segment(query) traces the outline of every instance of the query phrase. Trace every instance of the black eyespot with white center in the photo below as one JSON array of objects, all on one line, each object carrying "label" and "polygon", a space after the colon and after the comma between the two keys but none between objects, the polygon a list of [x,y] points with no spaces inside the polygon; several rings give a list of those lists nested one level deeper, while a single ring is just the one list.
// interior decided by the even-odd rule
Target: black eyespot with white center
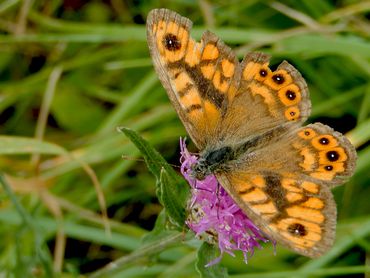
[{"label": "black eyespot with white center", "polygon": [[265,69],[261,69],[259,72],[260,76],[262,77],[266,77],[268,73]]},{"label": "black eyespot with white center", "polygon": [[170,51],[176,51],[180,49],[181,47],[181,43],[176,35],[172,34],[168,33],[170,34],[166,34],[163,39],[163,43],[166,49]]},{"label": "black eyespot with white center", "polygon": [[296,93],[290,90],[287,90],[285,94],[288,99],[292,101],[296,99]]},{"label": "black eyespot with white center", "polygon": [[328,138],[324,137],[323,137],[319,139],[319,143],[323,145],[328,145],[330,142]]},{"label": "black eyespot with white center", "polygon": [[329,165],[327,165],[323,168],[327,171],[332,171],[333,170],[333,166]]},{"label": "black eyespot with white center", "polygon": [[272,76],[273,81],[277,84],[279,84],[279,85],[284,83],[285,81],[285,77],[284,79],[283,75],[280,74],[276,74]]},{"label": "black eyespot with white center", "polygon": [[288,226],[288,232],[293,235],[296,236],[304,236],[308,234],[308,232],[305,226],[299,223],[294,223]]},{"label": "black eyespot with white center", "polygon": [[339,155],[337,151],[330,151],[326,153],[326,156],[329,161],[334,162],[338,160],[339,159]]}]

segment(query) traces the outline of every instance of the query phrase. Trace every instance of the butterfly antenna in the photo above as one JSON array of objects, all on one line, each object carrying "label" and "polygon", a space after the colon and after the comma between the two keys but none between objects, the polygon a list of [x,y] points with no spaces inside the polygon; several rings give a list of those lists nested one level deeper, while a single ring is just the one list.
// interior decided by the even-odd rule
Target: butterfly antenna
[{"label": "butterfly antenna", "polygon": [[[126,155],[122,155],[121,158],[125,160],[135,161],[140,162],[145,162],[147,161],[143,158],[138,158]],[[169,165],[175,168],[179,169],[182,168],[178,165],[168,163],[168,165]],[[153,160],[152,162],[154,162]]]}]

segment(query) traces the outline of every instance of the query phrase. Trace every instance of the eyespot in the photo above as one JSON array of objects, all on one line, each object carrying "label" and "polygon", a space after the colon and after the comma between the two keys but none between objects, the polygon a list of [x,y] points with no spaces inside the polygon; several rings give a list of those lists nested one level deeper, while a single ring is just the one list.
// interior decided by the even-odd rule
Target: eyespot
[{"label": "eyespot", "polygon": [[328,135],[321,135],[314,138],[313,138],[311,142],[314,147],[319,150],[328,150],[326,151],[332,150],[332,148],[337,146],[338,144],[338,142],[336,138],[331,135],[327,134]]},{"label": "eyespot", "polygon": [[259,71],[259,75],[262,77],[266,77],[268,74],[268,72],[264,69],[262,69]]},{"label": "eyespot", "polygon": [[315,137],[316,136],[316,132],[312,129],[310,128],[306,128],[302,130],[298,133],[298,136],[304,139],[311,139]]},{"label": "eyespot", "polygon": [[308,232],[305,226],[299,223],[292,223],[294,224],[290,224],[287,229],[289,233],[295,236],[304,236],[308,234]]},{"label": "eyespot", "polygon": [[337,163],[346,161],[348,158],[344,148],[342,147],[337,147],[333,148],[324,148],[323,150],[319,152],[319,164],[322,165],[330,164],[332,165],[337,164]]},{"label": "eyespot", "polygon": [[301,100],[301,94],[300,90],[298,86],[294,84],[290,84],[290,85],[284,87],[279,90],[278,93],[279,100],[286,106],[289,106],[294,105],[300,102]]},{"label": "eyespot", "polygon": [[275,83],[280,85],[284,83],[285,81],[285,79],[283,75],[281,74],[274,74],[272,77],[272,79]]},{"label": "eyespot", "polygon": [[331,165],[327,165],[323,167],[325,168],[324,169],[327,171],[332,171],[333,170],[333,166]]},{"label": "eyespot", "polygon": [[269,79],[270,74],[271,76],[271,71],[268,67],[268,64],[262,64],[264,65],[259,64],[255,64],[255,65],[257,68],[255,69],[256,75],[255,73],[254,79],[261,82],[264,82]]},{"label": "eyespot", "polygon": [[[293,82],[293,78],[290,73],[285,70],[281,69],[279,69],[267,76],[263,82],[269,87],[274,90],[279,90],[283,88],[285,88],[290,85],[294,85]],[[295,88],[291,89],[296,92],[300,90],[299,89],[295,84]],[[285,92],[285,90],[283,94],[279,97],[282,98],[286,99]],[[287,101],[289,101],[288,98]]]},{"label": "eyespot", "polygon": [[295,92],[290,90],[287,90],[285,93],[286,97],[290,100],[292,101],[296,99],[296,97],[297,97]]},{"label": "eyespot", "polygon": [[338,152],[334,151],[330,151],[326,153],[326,156],[329,161],[333,162],[338,160],[340,156],[339,156]]},{"label": "eyespot", "polygon": [[163,43],[166,49],[170,51],[176,51],[180,49],[181,49],[181,43],[176,35],[169,33],[165,35],[163,39]]},{"label": "eyespot", "polygon": [[319,139],[319,143],[323,145],[327,145],[331,142],[330,141],[328,138],[324,137],[323,137]]},{"label": "eyespot", "polygon": [[289,107],[285,112],[285,116],[287,120],[294,121],[298,119],[300,115],[300,110],[295,106],[291,107]]}]

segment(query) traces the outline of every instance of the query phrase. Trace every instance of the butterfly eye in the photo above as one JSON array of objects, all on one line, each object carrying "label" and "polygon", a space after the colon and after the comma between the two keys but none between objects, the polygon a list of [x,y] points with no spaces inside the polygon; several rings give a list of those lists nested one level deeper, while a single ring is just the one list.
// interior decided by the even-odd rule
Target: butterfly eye
[{"label": "butterfly eye", "polygon": [[197,161],[199,162],[193,165],[192,165],[191,169],[192,171],[191,176],[192,176],[198,180],[204,180],[205,176],[210,173],[207,172],[207,167],[201,162]]}]

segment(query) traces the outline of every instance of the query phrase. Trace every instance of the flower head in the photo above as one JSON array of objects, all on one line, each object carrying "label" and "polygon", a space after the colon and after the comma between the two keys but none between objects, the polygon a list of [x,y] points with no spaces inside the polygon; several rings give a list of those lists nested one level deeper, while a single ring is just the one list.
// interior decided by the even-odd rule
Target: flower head
[{"label": "flower head", "polygon": [[190,154],[186,148],[185,140],[180,139],[181,155],[181,173],[189,183],[191,187],[192,197],[189,203],[189,214],[186,223],[191,230],[195,233],[197,237],[203,239],[211,244],[218,244],[221,253],[219,257],[207,264],[209,266],[218,263],[225,252],[234,256],[234,251],[239,250],[243,252],[245,262],[247,262],[248,254],[252,255],[255,247],[261,248],[260,242],[266,242],[270,241],[262,232],[244,213],[234,201],[220,185],[214,175],[206,176],[204,180],[196,180],[191,174],[191,166],[197,162],[197,156]]}]

